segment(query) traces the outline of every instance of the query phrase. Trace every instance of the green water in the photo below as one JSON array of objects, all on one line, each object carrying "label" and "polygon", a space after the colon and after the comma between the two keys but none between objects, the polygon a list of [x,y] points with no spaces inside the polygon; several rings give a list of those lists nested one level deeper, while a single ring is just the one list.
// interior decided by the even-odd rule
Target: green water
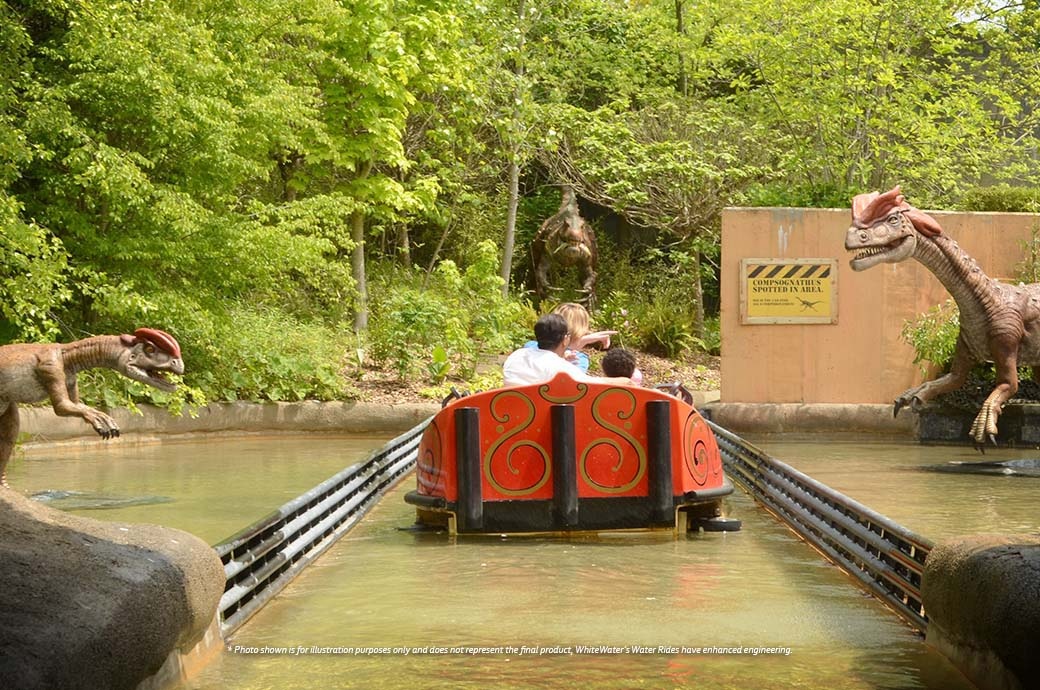
[{"label": "green water", "polygon": [[63,446],[20,451],[11,462],[8,479],[13,488],[51,506],[96,519],[160,524],[188,531],[215,545],[385,444],[390,437],[340,437],[313,435],[309,436],[255,436],[194,441],[139,444],[123,439],[86,446]]},{"label": "green water", "polygon": [[[744,521],[742,532],[673,538],[670,533],[640,532],[553,538],[450,537],[406,531],[415,516],[402,497],[415,483],[410,474],[348,535],[236,633],[224,652],[183,690],[331,688],[794,688],[967,690],[972,687],[941,655],[739,491],[727,501],[729,514]],[[27,457],[17,464],[11,480],[20,489],[79,487],[116,494],[173,496],[173,502],[90,512],[91,517],[165,522],[218,541],[349,463],[349,440],[280,437],[172,444],[62,459]],[[942,474],[918,471],[918,465],[979,458],[971,450],[863,443],[789,443],[756,441],[774,455],[933,540],[971,531],[1036,532],[1040,479]],[[1030,458],[1030,451],[1000,451],[985,459]],[[594,652],[581,647],[615,647]]]},{"label": "green water", "polygon": [[993,532],[1017,534],[1040,532],[1040,477],[1003,476],[943,473],[921,470],[926,467],[952,463],[993,462],[1040,458],[1040,450],[992,448],[982,454],[970,447],[905,445],[886,443],[828,443],[792,442],[758,439],[751,442],[775,457],[902,525],[933,540],[940,540],[960,535]]}]

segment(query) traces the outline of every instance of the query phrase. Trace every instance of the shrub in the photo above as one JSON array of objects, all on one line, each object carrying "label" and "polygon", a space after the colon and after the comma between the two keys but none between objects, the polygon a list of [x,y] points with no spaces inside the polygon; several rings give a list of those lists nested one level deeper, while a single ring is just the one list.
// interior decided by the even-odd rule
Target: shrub
[{"label": "shrub", "polygon": [[343,374],[344,358],[350,347],[349,337],[321,324],[306,323],[274,308],[261,305],[232,304],[224,309],[190,310],[190,316],[182,309],[188,305],[171,296],[167,303],[172,325],[152,323],[144,318],[139,322],[170,330],[182,346],[186,372],[177,392],[169,395],[106,370],[92,370],[79,375],[84,399],[102,402],[109,407],[132,406],[134,402],[147,402],[165,406],[175,413],[185,406],[204,404],[207,400],[296,401],[305,399],[332,400],[350,397],[352,392]]},{"label": "shrub", "polygon": [[[951,299],[943,303],[935,306],[915,319],[905,321],[901,333],[901,338],[915,349],[916,353],[914,363],[931,363],[943,369],[948,368],[954,352],[959,332],[959,311],[955,302]],[[925,371],[926,367],[922,365],[920,370]]]},{"label": "shrub", "polygon": [[484,241],[476,247],[474,261],[463,271],[451,260],[440,261],[425,289],[419,274],[393,276],[394,289],[374,290],[373,312],[372,328],[369,334],[373,357],[381,363],[390,365],[401,379],[410,379],[425,373],[434,384],[440,384],[453,372],[465,381],[471,379],[482,356],[511,350],[528,338],[535,314],[527,303],[502,296],[502,281],[498,273],[497,249],[492,241]]},{"label": "shrub", "polygon": [[961,210],[966,211],[989,212],[1035,212],[1040,211],[1040,195],[1034,187],[1012,187],[1005,184],[974,188],[965,192],[956,206]]}]

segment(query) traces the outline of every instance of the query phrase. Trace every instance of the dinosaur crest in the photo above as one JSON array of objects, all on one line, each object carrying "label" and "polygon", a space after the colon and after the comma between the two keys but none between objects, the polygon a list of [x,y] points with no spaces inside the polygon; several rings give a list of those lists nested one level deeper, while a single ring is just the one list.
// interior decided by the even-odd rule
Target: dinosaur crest
[{"label": "dinosaur crest", "polygon": [[864,229],[869,228],[881,221],[885,220],[893,212],[903,213],[918,231],[928,237],[933,238],[943,233],[941,227],[935,219],[908,204],[901,192],[899,185],[884,193],[873,192],[857,195],[852,199],[852,223],[853,227]]},{"label": "dinosaur crest", "polygon": [[132,346],[139,343],[149,343],[158,349],[175,358],[181,358],[181,351],[178,343],[173,336],[161,330],[148,328],[138,328],[132,336],[125,334],[120,336],[121,342],[127,346]]}]

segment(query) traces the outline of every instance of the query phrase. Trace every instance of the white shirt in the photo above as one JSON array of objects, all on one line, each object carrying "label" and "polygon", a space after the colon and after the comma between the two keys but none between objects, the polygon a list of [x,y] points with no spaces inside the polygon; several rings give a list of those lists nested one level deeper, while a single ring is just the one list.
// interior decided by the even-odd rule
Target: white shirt
[{"label": "white shirt", "polygon": [[562,372],[579,381],[588,381],[593,379],[578,367],[552,351],[525,347],[517,350],[508,356],[503,365],[504,385],[510,386],[536,384],[549,381],[557,374]]}]

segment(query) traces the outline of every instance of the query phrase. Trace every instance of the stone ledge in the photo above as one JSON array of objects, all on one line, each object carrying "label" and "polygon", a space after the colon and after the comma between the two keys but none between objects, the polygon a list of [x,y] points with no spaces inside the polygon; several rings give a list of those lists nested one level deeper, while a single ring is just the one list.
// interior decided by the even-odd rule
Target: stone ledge
[{"label": "stone ledge", "polygon": [[[970,429],[978,413],[977,409],[967,410],[928,404],[920,411],[919,439],[922,443],[937,444],[951,444],[962,445],[971,441]],[[1001,446],[1035,448],[1040,447],[1040,404],[1015,402],[1005,406],[998,420],[997,444]]]},{"label": "stone ledge", "polygon": [[[120,426],[122,439],[145,441],[168,435],[309,432],[353,434],[394,434],[406,431],[441,409],[439,403],[415,403],[389,405],[355,402],[326,402],[306,401],[298,403],[215,403],[199,409],[195,418],[187,415],[175,417],[162,408],[149,405],[139,405],[140,415],[121,408],[109,412]],[[21,431],[26,442],[33,444],[70,441],[101,442],[91,428],[79,418],[59,417],[48,407],[20,408]]]},{"label": "stone ledge", "polygon": [[906,440],[916,440],[916,415],[905,411],[897,417],[893,417],[891,404],[856,404],[758,403],[712,402],[701,407],[701,412],[712,421],[736,433],[775,434],[813,434],[817,433],[863,435],[878,435]]}]

